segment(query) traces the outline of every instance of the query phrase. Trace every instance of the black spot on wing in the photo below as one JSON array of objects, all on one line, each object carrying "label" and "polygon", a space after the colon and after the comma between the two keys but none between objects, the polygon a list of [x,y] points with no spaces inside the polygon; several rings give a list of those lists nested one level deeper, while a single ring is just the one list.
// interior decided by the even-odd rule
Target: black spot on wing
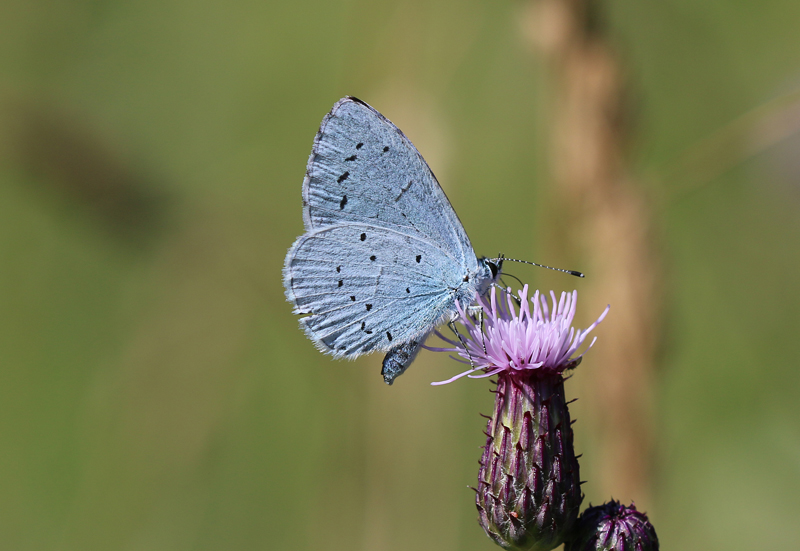
[{"label": "black spot on wing", "polygon": [[361,327],[362,332],[365,328],[365,324],[366,325],[364,321],[362,321],[361,326]]},{"label": "black spot on wing", "polygon": [[391,342],[393,338],[390,332],[388,331],[387,330],[386,334],[389,341]]},{"label": "black spot on wing", "polygon": [[383,151],[384,153],[389,151],[389,146],[385,146],[383,149]]},{"label": "black spot on wing", "polygon": [[342,287],[343,285],[343,280],[339,280],[338,283],[338,287]]},{"label": "black spot on wing", "polygon": [[352,155],[352,156],[345,158],[345,161],[354,161],[358,158],[357,157],[356,155]]},{"label": "black spot on wing", "polygon": [[366,304],[365,307],[366,305],[366,310],[369,311],[371,310],[373,305],[371,304]]},{"label": "black spot on wing", "polygon": [[410,289],[408,288],[406,288],[406,292],[409,293],[410,293]]},{"label": "black spot on wing", "polygon": [[377,256],[374,255],[370,256],[370,260],[373,261],[377,260],[376,259],[376,257]]},{"label": "black spot on wing", "polygon": [[344,195],[341,200],[339,206],[340,206],[340,210],[344,209],[345,205],[347,204],[348,200],[346,195]]},{"label": "black spot on wing", "polygon": [[337,183],[341,183],[345,181],[349,176],[349,171],[345,171],[342,175],[341,174],[337,180]]},{"label": "black spot on wing", "polygon": [[366,237],[366,234],[365,233],[361,233],[360,235],[360,239],[361,241],[365,241]]},{"label": "black spot on wing", "polygon": [[356,145],[356,149],[359,150],[363,147],[364,143],[361,142]]},{"label": "black spot on wing", "polygon": [[350,296],[351,301],[355,302],[356,298],[355,296]]},{"label": "black spot on wing", "polygon": [[422,255],[417,255],[416,258],[416,262],[419,263],[421,262]]},{"label": "black spot on wing", "polygon": [[341,266],[337,266],[336,270],[338,274],[339,273],[341,272]]}]

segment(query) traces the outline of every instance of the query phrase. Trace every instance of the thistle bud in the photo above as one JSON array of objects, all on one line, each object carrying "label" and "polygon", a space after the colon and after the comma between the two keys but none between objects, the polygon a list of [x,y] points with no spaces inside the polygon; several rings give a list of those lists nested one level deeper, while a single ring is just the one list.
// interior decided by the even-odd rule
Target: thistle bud
[{"label": "thistle bud", "polygon": [[[457,352],[473,368],[440,384],[448,383],[462,376],[474,378],[498,376],[494,412],[488,423],[486,445],[481,459],[476,500],[480,523],[489,537],[502,548],[521,551],[548,551],[562,544],[577,520],[582,497],[578,462],[574,452],[570,418],[565,397],[563,372],[578,365],[583,354],[573,357],[590,332],[606,315],[608,307],[596,322],[582,332],[571,327],[578,293],[563,294],[558,302],[551,291],[552,307],[548,307],[547,299],[536,292],[530,302],[526,285],[516,297],[510,292],[498,303],[496,290],[492,289],[489,301],[478,299],[482,310],[479,321],[474,314],[461,313],[461,320],[469,334],[454,341],[438,335],[454,347],[434,350]],[[519,300],[519,312],[515,307],[514,300]]]},{"label": "thistle bud", "polygon": [[584,512],[579,519],[573,535],[565,546],[565,551],[658,551],[660,546],[654,528],[644,513],[637,511],[634,504],[628,507],[622,505],[618,502],[613,501],[600,506],[591,507]]}]

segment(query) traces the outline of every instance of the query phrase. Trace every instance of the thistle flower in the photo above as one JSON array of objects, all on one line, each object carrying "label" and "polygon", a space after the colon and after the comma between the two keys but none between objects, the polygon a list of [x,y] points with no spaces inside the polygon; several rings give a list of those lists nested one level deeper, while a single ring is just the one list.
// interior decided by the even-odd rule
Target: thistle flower
[{"label": "thistle flower", "polygon": [[645,513],[637,511],[635,505],[625,506],[616,501],[599,506],[591,507],[584,512],[578,521],[574,534],[566,544],[565,551],[659,551],[659,542],[655,531]]},{"label": "thistle flower", "polygon": [[503,372],[523,374],[534,370],[557,373],[577,366],[585,352],[594,345],[595,338],[580,356],[572,358],[588,335],[604,318],[608,312],[608,306],[593,324],[583,331],[575,330],[571,325],[576,311],[577,291],[562,294],[557,304],[555,294],[551,290],[552,314],[545,297],[537,291],[528,303],[528,284],[519,293],[519,313],[514,309],[514,295],[509,291],[505,292],[505,301],[498,302],[496,288],[492,288],[489,301],[481,296],[478,302],[484,316],[481,324],[475,317],[464,312],[457,303],[461,321],[468,331],[468,335],[460,337],[458,342],[448,339],[437,331],[437,336],[455,348],[425,347],[433,351],[456,352],[462,359],[462,363],[470,363],[472,368],[436,385],[446,384],[464,376],[472,378],[490,377]]},{"label": "thistle flower", "polygon": [[469,333],[455,341],[438,334],[453,348],[428,348],[432,350],[456,352],[463,362],[472,364],[471,369],[438,384],[445,384],[464,376],[474,378],[498,376],[494,412],[488,423],[486,445],[481,459],[476,500],[480,524],[491,539],[505,549],[524,551],[548,551],[563,543],[577,519],[582,498],[578,462],[573,449],[573,434],[563,386],[563,372],[578,365],[583,355],[574,356],[591,331],[605,317],[608,307],[596,322],[582,332],[571,327],[575,312],[577,293],[563,293],[558,302],[551,291],[552,306],[548,307],[547,298],[536,292],[529,302],[527,284],[519,293],[519,310],[515,309],[514,296],[509,290],[499,302],[494,287],[488,301],[482,297],[479,301],[483,320],[459,309],[462,323]]}]

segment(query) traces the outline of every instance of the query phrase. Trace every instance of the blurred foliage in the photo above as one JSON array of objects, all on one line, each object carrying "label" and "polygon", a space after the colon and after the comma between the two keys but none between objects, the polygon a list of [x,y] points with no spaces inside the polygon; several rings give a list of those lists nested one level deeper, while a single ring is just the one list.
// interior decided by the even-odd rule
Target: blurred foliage
[{"label": "blurred foliage", "polygon": [[[320,120],[337,99],[351,93],[374,105],[408,134],[433,167],[481,254],[505,253],[540,261],[539,192],[547,182],[542,125],[543,72],[520,32],[521,3],[483,1],[343,2],[75,1],[4,0],[0,25],[0,523],[3,550],[205,549],[492,549],[476,522],[472,493],[484,421],[493,401],[486,382],[464,381],[438,389],[428,386],[458,369],[445,355],[424,354],[391,389],[382,383],[378,356],[336,363],[318,353],[299,331],[279,278],[286,249],[302,230],[300,187],[310,146]],[[757,2],[616,0],[607,5],[612,32],[629,70],[638,129],[631,161],[654,196],[667,255],[668,331],[658,391],[659,430],[655,502],[646,507],[665,549],[790,548],[799,538],[800,445],[798,352],[793,340],[800,324],[800,189],[799,140],[789,139],[689,189],[666,177],[674,161],[739,115],[796,88],[800,82],[800,4],[786,0]],[[515,273],[534,284],[541,275],[518,268]],[[586,499],[598,503],[612,496],[593,495],[589,480]],[[580,369],[601,370],[589,356]]]}]

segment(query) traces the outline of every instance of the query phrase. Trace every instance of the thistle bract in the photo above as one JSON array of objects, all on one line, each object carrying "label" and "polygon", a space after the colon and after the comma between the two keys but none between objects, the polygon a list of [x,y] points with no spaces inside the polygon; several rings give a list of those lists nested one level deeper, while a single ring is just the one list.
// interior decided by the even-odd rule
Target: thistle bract
[{"label": "thistle bract", "polygon": [[598,506],[591,507],[582,514],[578,522],[573,535],[565,546],[565,551],[659,551],[659,543],[655,530],[645,514],[636,510],[635,505],[625,506],[615,501]]}]

